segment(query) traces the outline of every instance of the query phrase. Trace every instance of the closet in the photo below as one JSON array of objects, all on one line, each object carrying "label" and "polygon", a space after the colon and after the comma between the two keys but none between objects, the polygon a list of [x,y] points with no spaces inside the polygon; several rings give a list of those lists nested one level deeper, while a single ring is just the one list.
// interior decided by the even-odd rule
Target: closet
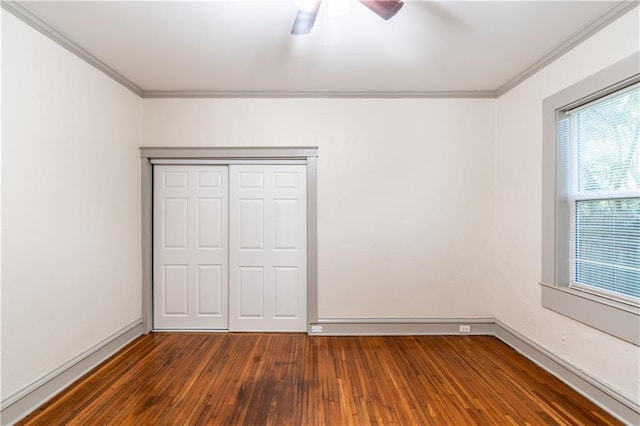
[{"label": "closet", "polygon": [[157,330],[298,331],[306,331],[307,325],[307,181],[306,165],[300,164],[154,164],[153,173],[153,328]]}]

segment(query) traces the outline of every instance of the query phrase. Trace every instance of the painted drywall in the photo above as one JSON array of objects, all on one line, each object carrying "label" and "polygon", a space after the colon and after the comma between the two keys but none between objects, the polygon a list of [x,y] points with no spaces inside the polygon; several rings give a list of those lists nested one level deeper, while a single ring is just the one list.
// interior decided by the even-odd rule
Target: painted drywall
[{"label": "painted drywall", "polygon": [[542,103],[543,99],[616,62],[637,51],[640,43],[640,10],[636,8],[600,32],[497,100],[496,196],[495,201],[495,279],[493,293],[493,313],[501,321],[549,350],[556,355],[608,385],[633,401],[640,401],[640,348],[541,307],[539,282],[541,274],[541,194]]},{"label": "painted drywall", "polygon": [[141,102],[138,97],[10,14],[2,12],[2,113],[2,197],[3,201],[2,222],[2,399],[6,398],[59,367],[141,317],[140,280],[140,171],[139,158]]},{"label": "painted drywall", "polygon": [[416,317],[420,318],[485,317],[490,315],[491,258],[494,137],[494,100],[415,99],[145,99],[143,105],[143,139],[146,146],[318,146],[318,235],[319,243],[318,306],[320,318]]},{"label": "painted drywall", "polygon": [[[0,13],[0,188],[2,188],[2,151],[3,151],[1,142],[2,136],[2,109],[3,102],[1,102],[2,92],[2,56],[1,52],[2,40],[2,26],[1,11]],[[1,313],[2,299],[2,243],[1,245],[2,237],[2,230],[3,226],[0,226],[0,355],[2,348],[2,317]],[[0,190],[0,218],[2,215],[2,190]],[[3,375],[1,358],[0,361],[0,379]],[[0,400],[2,400],[2,388],[0,383]]]}]

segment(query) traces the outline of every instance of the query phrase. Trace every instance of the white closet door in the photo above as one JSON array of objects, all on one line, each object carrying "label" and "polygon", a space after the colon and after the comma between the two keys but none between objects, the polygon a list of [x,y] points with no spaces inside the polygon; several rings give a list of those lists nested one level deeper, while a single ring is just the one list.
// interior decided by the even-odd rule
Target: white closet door
[{"label": "white closet door", "polygon": [[158,166],[154,167],[154,297],[154,329],[228,329],[228,170],[226,166]]},{"label": "white closet door", "polygon": [[229,326],[230,331],[305,331],[307,326],[306,311],[306,165],[230,165],[230,259],[229,282],[230,287]]}]

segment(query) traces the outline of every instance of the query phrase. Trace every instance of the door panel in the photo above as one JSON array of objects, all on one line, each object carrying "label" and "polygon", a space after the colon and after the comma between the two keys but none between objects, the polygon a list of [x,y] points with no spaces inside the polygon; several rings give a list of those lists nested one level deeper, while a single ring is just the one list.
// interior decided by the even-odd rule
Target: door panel
[{"label": "door panel", "polygon": [[297,218],[299,206],[298,205],[298,200],[292,199],[279,199],[274,201],[274,233],[275,237],[274,246],[274,250],[297,250],[298,237],[298,222]]},{"label": "door panel", "polygon": [[207,315],[222,315],[223,312],[222,301],[223,288],[222,269],[221,265],[198,265],[197,283],[198,297],[198,314]]},{"label": "door panel", "polygon": [[222,236],[223,232],[222,225],[223,212],[222,199],[201,199],[197,200],[198,204],[198,208],[197,212],[198,218],[198,248],[222,248]]},{"label": "door panel", "polygon": [[239,289],[238,296],[239,316],[243,318],[247,318],[264,319],[264,305],[263,301],[264,291],[264,268],[260,267],[243,267],[238,267],[239,277]]},{"label": "door panel", "polygon": [[306,167],[302,165],[231,165],[229,169],[230,199],[230,236],[229,281],[230,302],[229,327],[231,331],[305,331],[307,326],[306,313]]},{"label": "door panel", "polygon": [[298,289],[297,284],[299,280],[297,267],[274,267],[275,302],[274,313],[274,317],[279,318],[295,318],[297,309]]},{"label": "door panel", "polygon": [[228,168],[224,166],[181,166],[155,165],[154,173],[154,329],[228,329]]},{"label": "door panel", "polygon": [[240,214],[239,222],[240,242],[239,250],[263,250],[264,226],[264,201],[260,199],[243,199],[239,200]]},{"label": "door panel", "polygon": [[163,217],[164,229],[164,248],[187,248],[187,210],[188,198],[164,198],[164,213]]},{"label": "door panel", "polygon": [[163,287],[165,296],[164,301],[164,313],[170,315],[186,315],[188,311],[187,302],[187,297],[188,293],[187,286],[188,286],[187,279],[187,265],[165,265],[163,269],[163,279],[164,285]]}]

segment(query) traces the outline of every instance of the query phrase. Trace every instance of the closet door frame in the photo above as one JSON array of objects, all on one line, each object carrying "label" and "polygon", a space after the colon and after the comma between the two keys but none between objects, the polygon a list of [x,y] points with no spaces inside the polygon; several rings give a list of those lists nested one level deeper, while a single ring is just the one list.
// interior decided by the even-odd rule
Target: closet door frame
[{"label": "closet door frame", "polygon": [[311,325],[318,322],[317,260],[317,147],[141,147],[141,190],[142,204],[141,215],[142,231],[141,235],[142,269],[142,310],[143,332],[146,334],[153,330],[153,301],[152,297],[153,275],[153,163],[169,164],[173,161],[177,164],[217,164],[221,165],[242,164],[294,163],[306,165],[307,185],[307,334],[311,334]]}]

